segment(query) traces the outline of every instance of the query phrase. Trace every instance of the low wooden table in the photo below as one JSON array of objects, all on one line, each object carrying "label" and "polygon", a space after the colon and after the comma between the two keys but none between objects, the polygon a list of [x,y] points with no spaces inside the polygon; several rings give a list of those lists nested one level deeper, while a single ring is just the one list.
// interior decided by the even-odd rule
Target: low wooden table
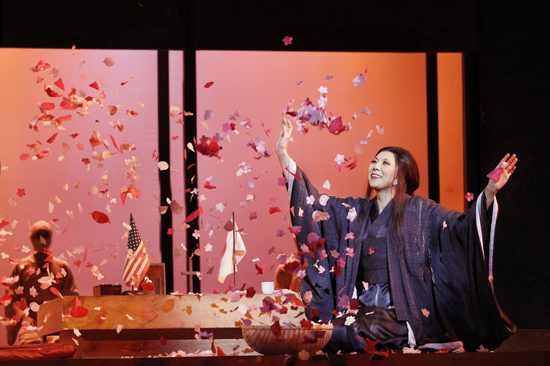
[{"label": "low wooden table", "polygon": [[[242,323],[272,325],[274,316],[279,317],[281,325],[285,323],[299,324],[300,320],[305,319],[304,308],[295,304],[300,303],[296,294],[283,295],[279,294],[269,295],[257,294],[250,298],[228,294],[214,295],[149,295],[127,296],[66,296],[41,305],[38,314],[39,335],[59,334],[61,343],[72,344],[78,348],[77,358],[146,357],[182,350],[188,353],[206,350],[221,346],[223,351],[228,354],[238,351],[242,354],[248,347],[242,338],[241,327]],[[77,305],[77,300],[88,312],[84,317],[71,317],[71,312]],[[264,300],[274,300],[274,309],[268,312],[262,311]],[[194,336],[200,332],[212,333],[212,339],[197,340]]]}]

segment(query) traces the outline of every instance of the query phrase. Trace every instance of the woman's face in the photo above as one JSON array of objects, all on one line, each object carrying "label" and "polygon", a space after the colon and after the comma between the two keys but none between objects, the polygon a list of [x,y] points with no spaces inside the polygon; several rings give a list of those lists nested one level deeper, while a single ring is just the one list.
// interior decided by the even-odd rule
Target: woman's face
[{"label": "woman's face", "polygon": [[389,151],[381,151],[373,160],[369,166],[368,171],[368,178],[370,186],[377,192],[392,188],[394,181],[396,178],[396,171],[397,169],[395,157],[393,153]]}]

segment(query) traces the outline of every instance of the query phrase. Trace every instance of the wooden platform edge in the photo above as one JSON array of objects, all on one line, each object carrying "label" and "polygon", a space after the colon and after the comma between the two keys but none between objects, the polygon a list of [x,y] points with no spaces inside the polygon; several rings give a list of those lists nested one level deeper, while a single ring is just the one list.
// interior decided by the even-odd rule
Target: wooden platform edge
[{"label": "wooden platform edge", "polygon": [[283,365],[294,366],[308,365],[325,366],[338,366],[342,365],[357,366],[373,365],[386,366],[430,366],[435,365],[458,366],[468,365],[470,366],[507,365],[537,366],[550,364],[550,352],[504,352],[502,353],[472,353],[450,354],[395,354],[388,357],[370,360],[368,356],[362,355],[313,355],[307,360],[302,360],[295,356],[244,356],[240,355],[234,356],[190,357],[134,359],[130,358],[110,359],[53,360],[15,361],[3,361],[1,366],[22,366],[39,364],[43,366],[70,366],[74,365],[93,366],[129,366],[142,365],[165,366],[259,366]]}]

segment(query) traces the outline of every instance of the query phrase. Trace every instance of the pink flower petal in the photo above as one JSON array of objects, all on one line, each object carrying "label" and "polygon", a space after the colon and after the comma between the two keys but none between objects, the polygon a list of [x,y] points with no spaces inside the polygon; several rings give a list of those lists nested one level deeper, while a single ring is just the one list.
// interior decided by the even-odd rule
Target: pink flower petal
[{"label": "pink flower petal", "polygon": [[487,176],[489,178],[493,180],[498,182],[500,179],[501,175],[503,171],[503,169],[499,167],[490,172]]}]

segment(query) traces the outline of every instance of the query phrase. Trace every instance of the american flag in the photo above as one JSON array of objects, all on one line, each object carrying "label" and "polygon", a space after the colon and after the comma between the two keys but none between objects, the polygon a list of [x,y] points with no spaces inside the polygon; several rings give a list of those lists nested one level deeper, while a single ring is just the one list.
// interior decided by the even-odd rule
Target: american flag
[{"label": "american flag", "polygon": [[123,275],[123,281],[129,286],[133,288],[137,288],[143,279],[150,265],[150,259],[135,223],[132,214],[130,216],[130,224],[131,228],[129,232],[127,253],[124,266]]}]

